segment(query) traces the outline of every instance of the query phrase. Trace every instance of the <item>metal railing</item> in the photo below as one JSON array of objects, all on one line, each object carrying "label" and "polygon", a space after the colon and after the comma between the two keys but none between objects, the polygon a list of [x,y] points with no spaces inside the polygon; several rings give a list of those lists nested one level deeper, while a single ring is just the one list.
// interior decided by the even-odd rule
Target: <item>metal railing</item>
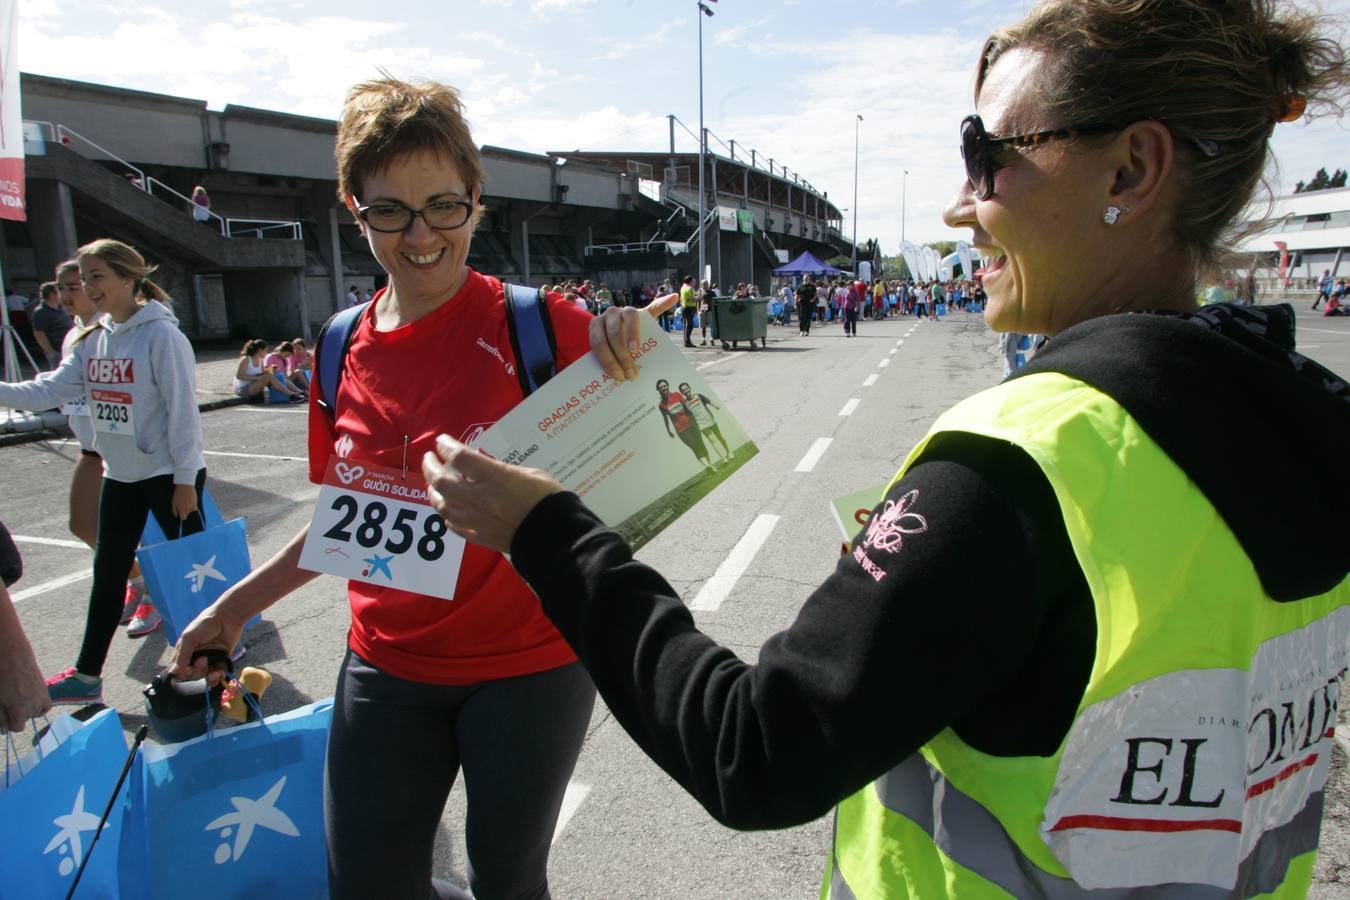
[{"label": "metal railing", "polygon": [[707,211],[701,227],[696,227],[692,236],[688,239],[687,244],[691,249],[697,245],[700,239],[701,234],[707,227],[709,223],[717,220],[718,216],[718,209],[715,207]]},{"label": "metal railing", "polygon": [[[586,256],[597,255],[612,255],[636,252],[650,252],[654,249],[667,250],[674,252],[684,252],[688,246],[686,242],[663,240],[653,240],[618,244],[587,245],[582,254]],[[675,247],[682,248],[677,251]]]},{"label": "metal railing", "polygon": [[[25,123],[39,126],[51,141],[74,149],[75,141],[88,146],[103,156],[125,168],[128,184],[154,197],[169,202],[162,195],[167,194],[182,202],[195,218],[202,208],[191,199],[129,162],[63,124],[37,120],[25,120]],[[291,240],[301,240],[301,222],[263,219],[223,217],[208,209],[204,209],[208,219],[200,224],[210,224],[226,238],[251,237],[262,238],[264,231],[284,229]]]}]

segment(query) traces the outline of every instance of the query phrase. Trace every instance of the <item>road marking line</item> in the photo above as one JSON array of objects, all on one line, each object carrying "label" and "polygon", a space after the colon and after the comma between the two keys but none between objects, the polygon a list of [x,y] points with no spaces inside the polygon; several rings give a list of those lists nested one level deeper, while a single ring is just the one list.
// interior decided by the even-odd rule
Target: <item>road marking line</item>
[{"label": "road marking line", "polygon": [[888,352],[888,356],[893,356],[898,352],[898,348],[893,348]]},{"label": "road marking line", "polygon": [[850,398],[837,414],[842,417],[851,415],[857,408],[860,403],[860,398]]},{"label": "road marking line", "polygon": [[550,844],[555,844],[572,818],[588,795],[591,789],[589,785],[581,784],[570,780],[567,785],[552,839]]},{"label": "road marking line", "polygon": [[239,458],[290,461],[307,461],[306,457],[248,453],[204,450],[203,455]]},{"label": "road marking line", "polygon": [[11,594],[11,599],[16,604],[30,598],[79,582],[92,576],[92,567],[87,569],[38,584]]},{"label": "road marking line", "polygon": [[88,545],[81,541],[60,539],[54,539],[21,535],[10,535],[16,543],[26,543],[75,549],[88,550]]},{"label": "road marking line", "polygon": [[882,368],[889,366],[890,362],[889,358],[881,360],[878,364],[879,367]]},{"label": "road marking line", "polygon": [[724,356],[701,364],[695,367],[698,370],[702,370],[729,360],[736,358],[732,353]]},{"label": "road marking line", "polygon": [[904,343],[904,339],[900,339],[902,340],[898,340],[896,344],[896,348],[902,347]]},{"label": "road marking line", "polygon": [[808,473],[812,471],[832,442],[832,438],[818,438],[795,467],[794,471]]},{"label": "road marking line", "polygon": [[869,387],[875,384],[878,379],[878,374],[874,373],[866,378],[863,384],[864,387]]},{"label": "road marking line", "polygon": [[252,413],[283,414],[295,414],[308,412],[307,404],[248,404],[225,407],[225,409]]},{"label": "road marking line", "polygon": [[1350,336],[1350,331],[1304,327],[1301,326],[1297,329],[1301,332],[1312,331],[1329,334],[1334,334],[1342,336]]},{"label": "road marking line", "polygon": [[727,597],[739,579],[744,573],[761,547],[768,539],[780,517],[772,514],[759,514],[713,575],[704,585],[689,606],[690,611],[716,611]]}]

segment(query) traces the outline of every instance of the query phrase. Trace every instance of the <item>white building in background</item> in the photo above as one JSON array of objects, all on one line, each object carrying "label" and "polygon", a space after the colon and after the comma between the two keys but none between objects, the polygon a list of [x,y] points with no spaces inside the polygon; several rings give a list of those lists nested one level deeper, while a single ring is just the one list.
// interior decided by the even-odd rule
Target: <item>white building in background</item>
[{"label": "white building in background", "polygon": [[1310,282],[1329,269],[1337,277],[1350,274],[1350,188],[1339,188],[1286,195],[1277,198],[1270,215],[1271,227],[1239,243],[1239,254],[1259,255],[1258,278],[1263,270],[1272,280],[1279,263],[1280,252],[1277,242],[1285,244],[1289,253],[1291,288],[1311,288]]}]

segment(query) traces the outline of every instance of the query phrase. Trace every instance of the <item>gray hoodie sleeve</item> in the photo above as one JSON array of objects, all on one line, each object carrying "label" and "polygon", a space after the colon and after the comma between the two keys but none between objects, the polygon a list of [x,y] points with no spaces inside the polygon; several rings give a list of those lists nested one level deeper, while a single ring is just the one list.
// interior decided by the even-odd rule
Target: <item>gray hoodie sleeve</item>
[{"label": "gray hoodie sleeve", "polygon": [[65,358],[55,371],[41,373],[35,380],[19,383],[0,382],[0,405],[25,410],[47,410],[77,399],[86,394],[82,348],[77,344],[75,350]]},{"label": "gray hoodie sleeve", "polygon": [[169,448],[173,463],[173,480],[175,485],[194,485],[198,469],[204,467],[202,428],[196,397],[195,376],[195,356],[188,340],[176,325],[161,325],[163,333],[150,342],[151,361],[157,385],[163,399],[167,417]]}]

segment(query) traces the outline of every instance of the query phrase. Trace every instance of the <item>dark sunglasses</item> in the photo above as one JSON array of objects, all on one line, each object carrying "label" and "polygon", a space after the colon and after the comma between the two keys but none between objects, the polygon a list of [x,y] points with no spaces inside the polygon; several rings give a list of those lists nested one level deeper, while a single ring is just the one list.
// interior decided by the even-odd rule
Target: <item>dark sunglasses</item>
[{"label": "dark sunglasses", "polygon": [[991,136],[986,130],[979,114],[966,116],[961,123],[961,149],[967,176],[979,200],[988,200],[994,194],[994,175],[998,167],[994,160],[1004,148],[1010,146],[1021,148],[1034,147],[1054,140],[1069,139],[1084,135],[1112,133],[1121,130],[1119,125],[1094,125],[1070,127],[1027,134],[998,137]]}]

